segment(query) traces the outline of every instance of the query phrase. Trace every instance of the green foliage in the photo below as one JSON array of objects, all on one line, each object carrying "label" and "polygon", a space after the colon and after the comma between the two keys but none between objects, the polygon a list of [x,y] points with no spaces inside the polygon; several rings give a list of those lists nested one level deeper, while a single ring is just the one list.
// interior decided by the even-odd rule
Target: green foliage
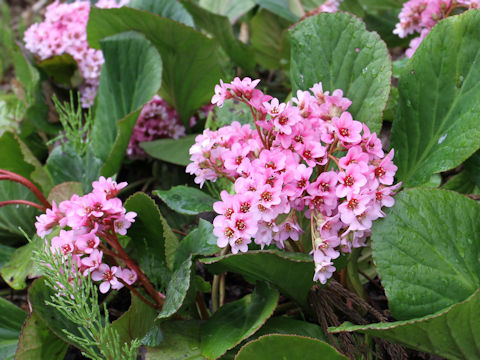
[{"label": "green foliage", "polygon": [[163,17],[168,18],[192,27],[194,26],[194,22],[190,13],[180,3],[175,0],[164,0],[160,1],[154,0],[131,0],[128,5],[130,7],[151,12],[159,15]]},{"label": "green foliage", "polygon": [[3,359],[13,360],[21,330],[26,317],[27,316],[25,312],[10,302],[0,297],[0,357]]},{"label": "green foliage", "polygon": [[324,91],[332,91],[336,89],[341,89],[346,97],[353,101],[349,111],[355,119],[368,125],[372,132],[379,132],[382,124],[382,114],[387,102],[390,89],[390,80],[392,73],[392,67],[388,51],[384,43],[377,34],[367,31],[363,22],[354,16],[342,13],[329,14],[325,13],[305,19],[290,30],[291,48],[291,76],[294,95],[297,90],[306,90],[316,83],[322,82]]},{"label": "green foliage", "polygon": [[21,333],[16,353],[15,354],[15,359],[22,360],[35,360],[42,359],[63,360],[67,351],[68,345],[51,332],[49,329],[41,319],[35,312],[32,312],[26,320]]},{"label": "green foliage", "polygon": [[399,113],[393,124],[391,142],[396,152],[395,161],[399,168],[397,174],[398,178],[407,186],[421,185],[433,174],[457,167],[480,147],[480,104],[477,100],[480,95],[480,71],[477,65],[480,57],[480,11],[469,11],[461,15],[450,17],[439,23],[422,43],[402,72],[399,81]]},{"label": "green foliage", "polygon": [[296,335],[288,335],[274,334],[263,336],[246,344],[239,352],[235,358],[239,360],[272,360],[282,358],[282,359],[303,360],[315,360],[319,358],[319,354],[321,354],[321,359],[330,360],[343,360],[347,359],[331,346],[319,340]]},{"label": "green foliage", "polygon": [[344,323],[340,327],[328,329],[335,332],[350,331],[359,332],[382,338],[392,342],[399,343],[418,350],[431,353],[447,359],[477,359],[480,355],[479,324],[477,320],[480,315],[480,303],[479,290],[466,300],[434,314],[419,318],[403,321],[365,325],[353,325],[349,323]]},{"label": "green foliage", "polygon": [[[81,349],[83,354],[91,359],[117,359],[132,360],[137,358],[137,350],[140,345],[138,339],[130,342],[121,343],[119,333],[109,322],[106,304],[101,308],[98,301],[98,289],[93,283],[90,277],[82,277],[80,281],[70,281],[77,278],[75,266],[71,258],[65,259],[61,256],[52,254],[47,248],[36,253],[36,261],[46,277],[36,281],[29,291],[29,295],[34,309],[40,317],[59,337],[68,339],[67,341]],[[59,335],[55,330],[64,333]]]},{"label": "green foliage", "polygon": [[162,58],[163,64],[163,80],[160,96],[176,108],[184,125],[188,125],[188,121],[195,111],[210,100],[211,92],[221,75],[221,67],[218,55],[218,47],[216,41],[208,38],[192,28],[180,24],[172,20],[134,9],[126,8],[104,10],[95,8],[91,11],[87,30],[89,42],[91,46],[98,48],[100,39],[118,33],[130,30],[134,30],[143,33],[148,40],[155,46]]},{"label": "green foliage", "polygon": [[476,202],[454,192],[442,190],[412,189],[401,193],[396,198],[396,206],[388,211],[386,217],[375,224],[372,231],[373,253],[377,269],[389,301],[390,308],[396,319],[402,320],[428,315],[461,301],[473,294],[480,286],[478,255],[480,247],[480,207]]},{"label": "green foliage", "polygon": [[201,262],[207,265],[207,269],[216,273],[220,273],[226,271],[242,274],[248,281],[253,283],[258,280],[268,281],[277,287],[282,293],[287,295],[296,301],[301,305],[307,305],[307,296],[310,289],[314,284],[313,281],[314,270],[313,259],[309,256],[305,254],[283,252],[275,250],[265,250],[261,251],[251,251],[244,253],[232,254],[201,260]]},{"label": "green foliage", "polygon": [[258,330],[273,313],[278,301],[279,293],[272,287],[268,283],[258,282],[253,293],[245,296],[241,299],[225,305],[218,310],[207,322],[202,325],[201,334],[201,346],[202,354],[209,359],[216,359],[227,351]]},{"label": "green foliage", "polygon": [[161,139],[149,142],[145,142],[141,143],[141,147],[145,150],[146,153],[154,158],[174,164],[183,166],[187,166],[190,162],[189,148],[195,143],[196,134],[188,135],[179,139]]},{"label": "green foliage", "polygon": [[158,190],[154,191],[154,194],[160,197],[167,205],[171,209],[181,214],[188,215],[196,215],[202,212],[208,212],[213,211],[213,203],[217,200],[198,189],[186,186],[176,186],[166,191]]}]

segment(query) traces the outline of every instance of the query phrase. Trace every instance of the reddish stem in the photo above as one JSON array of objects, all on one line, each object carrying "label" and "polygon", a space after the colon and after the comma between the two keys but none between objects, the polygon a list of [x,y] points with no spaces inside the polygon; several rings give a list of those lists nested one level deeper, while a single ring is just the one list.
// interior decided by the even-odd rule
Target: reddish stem
[{"label": "reddish stem", "polygon": [[40,202],[45,208],[49,209],[53,206],[50,203],[38,188],[37,186],[30,181],[24,177],[15,173],[2,169],[0,169],[0,174],[4,174],[6,176],[0,176],[0,180],[8,180],[20,183],[26,187],[38,198]]},{"label": "reddish stem", "polygon": [[151,298],[155,301],[157,309],[162,309],[164,302],[164,296],[162,297],[155,289],[143,272],[139,267],[128,255],[122,247],[119,242],[115,234],[116,233],[101,233],[101,235],[113,249],[117,252],[119,257],[123,260],[130,269],[136,272],[138,279],[147,292]]},{"label": "reddish stem", "polygon": [[40,205],[30,201],[24,200],[9,200],[5,201],[0,201],[0,207],[6,206],[7,205],[11,205],[18,204],[31,206],[41,210],[41,211],[45,212],[46,210],[46,208]]}]

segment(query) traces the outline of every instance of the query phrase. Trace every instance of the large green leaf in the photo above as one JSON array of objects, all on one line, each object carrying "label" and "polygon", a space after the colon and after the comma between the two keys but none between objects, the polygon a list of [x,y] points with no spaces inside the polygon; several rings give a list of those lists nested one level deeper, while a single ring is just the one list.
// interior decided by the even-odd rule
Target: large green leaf
[{"label": "large green leaf", "polygon": [[478,320],[480,316],[480,293],[478,290],[473,296],[466,300],[434,314],[420,318],[390,323],[381,323],[365,325],[354,325],[346,322],[339,327],[328,329],[333,332],[354,331],[364,333],[383,338],[389,341],[399,343],[418,350],[435,354],[443,358],[459,360],[480,358],[480,324]]},{"label": "large green leaf", "polygon": [[22,177],[30,178],[30,174],[34,171],[34,166],[26,162],[22,153],[21,147],[18,141],[13,133],[9,132],[5,132],[0,138],[0,154],[3,154],[0,158],[0,169],[7,170],[18,174],[24,176]]},{"label": "large green leaf", "polygon": [[16,249],[10,246],[7,246],[0,243],[0,268],[9,261],[10,257],[12,256]]},{"label": "large green leaf", "polygon": [[220,249],[217,245],[217,238],[213,233],[213,225],[210,223],[200,218],[198,227],[191,231],[180,243],[175,255],[175,267],[179,266],[184,261],[191,255],[201,255],[205,256],[212,255],[220,251]]},{"label": "large green leaf", "polygon": [[156,0],[131,0],[128,4],[128,6],[134,8],[151,12],[166,18],[170,18],[171,19],[189,26],[194,26],[194,22],[189,12],[176,0],[164,0],[160,1]]},{"label": "large green leaf", "polygon": [[289,5],[289,0],[256,0],[257,4],[275,14],[291,22],[297,21],[300,18],[292,12]]},{"label": "large green leaf", "polygon": [[190,0],[182,0],[182,3],[194,18],[196,25],[212,34],[218,41],[225,51],[234,62],[248,71],[253,71],[255,64],[255,60],[253,50],[247,45],[238,40],[234,33],[228,17],[216,14],[205,9],[194,3]]},{"label": "large green leaf", "polygon": [[373,254],[377,269],[388,298],[391,310],[395,318],[401,320],[428,315],[466,299],[480,287],[480,261],[480,205],[464,196],[451,191],[428,189],[412,189],[401,193],[396,198],[396,206],[386,211],[387,217],[377,221],[372,230]]},{"label": "large green leaf", "polygon": [[179,139],[161,139],[149,142],[144,142],[139,145],[145,150],[145,152],[154,158],[181,166],[187,166],[190,162],[189,149],[195,142],[196,133],[191,135],[188,135]]},{"label": "large green leaf", "polygon": [[320,358],[323,360],[346,360],[347,358],[339,353],[336,349],[324,342],[319,340],[307,337],[295,335],[274,334],[263,336],[246,344],[239,352],[235,358],[237,360],[275,360],[279,359],[286,360],[316,360]]},{"label": "large green leaf", "polygon": [[0,359],[13,359],[17,346],[18,341],[23,324],[27,315],[24,311],[8,301],[0,297]]},{"label": "large green leaf", "polygon": [[254,336],[261,336],[271,334],[277,334],[298,335],[318,339],[324,341],[328,341],[321,327],[317,324],[312,323],[304,321],[294,319],[283,316],[279,316],[270,318],[265,324]]},{"label": "large green leaf", "polygon": [[148,277],[158,285],[166,286],[170,278],[170,272],[173,268],[174,253],[178,245],[178,241],[157,207],[154,201],[147,195],[143,193],[136,193],[126,200],[124,207],[129,211],[133,211],[137,213],[135,221],[129,229],[128,234],[135,246],[137,259],[140,265]]},{"label": "large green leaf", "polygon": [[35,235],[32,241],[25,245],[17,248],[9,260],[0,270],[0,274],[7,284],[14,289],[19,290],[27,287],[26,280],[28,278],[39,276],[39,272],[34,263],[32,258],[35,251],[38,251],[42,248],[44,240]]},{"label": "large green leaf", "polygon": [[377,33],[367,31],[365,25],[360,19],[345,13],[324,13],[307,18],[290,30],[291,48],[291,80],[295,95],[297,89],[306,90],[316,83],[321,82],[324,90],[332,91],[336,89],[342,89],[345,96],[351,100],[352,104],[349,110],[354,118],[367,124],[372,132],[379,132],[382,124],[382,113],[387,103],[390,87],[392,68],[389,54],[386,46]]},{"label": "large green leaf", "polygon": [[241,299],[230,303],[221,307],[208,321],[203,324],[201,334],[201,346],[202,354],[211,359],[216,359],[230,349],[257,331],[273,313],[278,302],[279,294],[276,290],[267,283],[258,282],[253,293],[245,296]]},{"label": "large green leaf", "polygon": [[172,274],[166,290],[166,298],[162,310],[158,316],[159,319],[170,317],[178,311],[183,304],[187,295],[187,292],[190,287],[190,282],[192,263],[191,257],[189,257],[179,265]]},{"label": "large green leaf", "polygon": [[246,13],[250,10],[255,6],[255,0],[244,0],[240,1],[234,0],[200,0],[199,5],[208,10],[217,14],[226,16],[229,18],[230,22],[234,23],[237,19]]},{"label": "large green leaf", "polygon": [[480,150],[476,152],[465,162],[465,171],[469,178],[471,182],[472,182],[476,184],[476,186],[480,187]]},{"label": "large green leaf", "polygon": [[216,200],[207,194],[196,188],[179,185],[165,191],[159,190],[154,191],[154,194],[160,197],[168,206],[168,207],[177,212],[186,215],[196,215],[202,212],[208,212],[213,211],[213,204]]},{"label": "large green leaf", "polygon": [[163,322],[159,325],[162,333],[162,342],[157,347],[147,347],[146,358],[148,360],[201,360],[206,359],[201,355],[200,344],[200,332],[201,322],[197,320],[171,320]]},{"label": "large green leaf", "polygon": [[160,87],[161,83],[162,63],[160,56],[155,48],[142,34],[134,32],[128,32],[114,35],[100,41],[105,61],[100,78],[96,113],[93,130],[93,143],[95,151],[95,155],[105,162],[108,158],[107,166],[102,170],[103,175],[110,176],[117,172],[120,167],[130,136],[142,106],[153,97]]},{"label": "large green leaf", "polygon": [[287,29],[292,23],[292,22],[276,15],[273,13],[265,10],[261,10],[251,19],[251,35],[250,40],[255,51],[255,57],[258,63],[267,69],[276,70],[282,66],[284,58],[288,57],[286,51],[286,47],[284,39]]},{"label": "large green leaf", "polygon": [[[21,228],[29,235],[33,235],[35,232],[34,221],[35,223],[35,216],[40,214],[39,210],[33,207],[22,205],[8,205],[0,208],[0,236],[6,240],[25,240],[23,233],[18,229]],[[25,187],[21,184],[3,180],[4,181],[0,181],[0,201],[11,200],[27,200],[38,203],[38,199]]]},{"label": "large green leaf", "polygon": [[20,335],[18,346],[15,356],[15,360],[63,360],[67,351],[68,345],[51,332],[49,329],[36,313],[31,313],[27,319]]},{"label": "large green leaf", "polygon": [[78,325],[69,320],[53,307],[44,303],[47,301],[51,301],[51,296],[59,296],[55,292],[46,285],[44,278],[36,279],[29,289],[28,295],[29,301],[34,311],[37,315],[55,335],[67,343],[72,344],[72,340],[68,338],[64,330],[66,330],[72,334],[82,338],[82,334],[79,329]]},{"label": "large green leaf", "polygon": [[124,7],[119,9],[99,9],[95,8],[91,10],[87,29],[89,44],[98,49],[100,38],[128,30],[133,30],[143,33],[153,44],[161,55],[163,62],[163,81],[160,95],[168,102],[176,108],[183,123],[187,126],[191,115],[199,108],[210,100],[215,85],[221,76],[220,58],[217,54],[218,48],[216,41],[208,38],[192,28],[178,23],[173,20],[139,10]]},{"label": "large green leaf", "polygon": [[121,343],[128,343],[135,339],[142,339],[154,325],[154,321],[157,313],[155,309],[152,308],[140,300],[138,297],[131,293],[131,304],[128,310],[118,319],[112,323],[112,327],[119,333]]},{"label": "large green leaf", "polygon": [[275,250],[265,250],[263,251],[250,251],[246,253],[232,254],[201,260],[207,267],[211,271],[218,273],[228,271],[242,274],[249,281],[261,280],[268,281],[275,285],[282,293],[289,296],[303,306],[307,305],[307,298],[309,290],[314,284],[313,280],[314,270],[313,258],[305,254],[282,252]]},{"label": "large green leaf", "polygon": [[439,23],[421,44],[401,74],[399,81],[399,112],[392,129],[391,142],[396,151],[396,163],[399,168],[396,176],[408,186],[419,185],[428,180],[431,174],[451,169],[459,165],[480,147],[480,84],[480,11],[467,11],[462,15],[450,17]]}]

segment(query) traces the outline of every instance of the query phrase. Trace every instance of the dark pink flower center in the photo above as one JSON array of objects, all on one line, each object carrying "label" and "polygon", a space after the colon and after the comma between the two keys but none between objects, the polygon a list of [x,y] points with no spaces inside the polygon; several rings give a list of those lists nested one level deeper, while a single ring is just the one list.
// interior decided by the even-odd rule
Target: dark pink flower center
[{"label": "dark pink flower center", "polygon": [[340,135],[345,137],[348,136],[349,136],[349,129],[347,128],[340,128],[339,131]]},{"label": "dark pink flower center", "polygon": [[347,207],[348,208],[353,211],[358,205],[359,203],[360,202],[356,199],[352,199],[348,202]]},{"label": "dark pink flower center", "polygon": [[114,276],[112,272],[109,270],[105,272],[104,271],[103,278],[105,281],[109,281],[113,280]]},{"label": "dark pink flower center", "polygon": [[382,167],[377,167],[374,172],[375,172],[375,176],[378,178],[379,178],[383,177],[386,173],[385,169]]},{"label": "dark pink flower center", "polygon": [[244,220],[240,219],[238,219],[235,224],[236,228],[240,231],[241,231],[245,230],[246,226],[246,224]]},{"label": "dark pink flower center", "polygon": [[353,176],[349,175],[347,175],[344,180],[345,187],[346,186],[353,186],[355,181]]},{"label": "dark pink flower center", "polygon": [[224,234],[227,238],[231,238],[234,234],[234,230],[229,227],[228,227],[224,230]]}]

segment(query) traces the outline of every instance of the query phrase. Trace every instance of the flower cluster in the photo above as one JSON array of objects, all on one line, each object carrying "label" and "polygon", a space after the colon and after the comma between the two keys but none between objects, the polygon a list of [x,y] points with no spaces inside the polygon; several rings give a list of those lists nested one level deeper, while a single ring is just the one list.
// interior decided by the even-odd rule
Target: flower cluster
[{"label": "flower cluster", "polygon": [[135,212],[126,212],[121,200],[117,198],[118,191],[127,185],[125,182],[118,184],[109,178],[100,177],[98,181],[93,182],[93,191],[83,196],[73,195],[70,200],[61,202],[58,206],[54,203],[44,214],[37,217],[36,227],[38,236],[44,238],[57,226],[61,228],[59,234],[51,239],[50,250],[54,253],[58,252],[65,257],[71,256],[80,274],[86,276],[91,273],[93,281],[101,281],[100,290],[104,294],[111,289],[120,289],[126,284],[131,285],[137,280],[137,273],[132,269],[122,268],[118,266],[111,267],[102,261],[104,251],[111,251],[102,243],[101,237],[115,248],[118,243],[115,234],[124,235],[136,216]]},{"label": "flower cluster", "polygon": [[302,211],[311,222],[313,255],[316,266],[314,279],[325,283],[335,270],[332,260],[356,247],[363,246],[375,219],[385,216],[381,208],[394,206],[393,194],[399,185],[392,186],[397,168],[392,161],[394,150],[385,155],[380,140],[366,125],[354,120],[347,110],[352,103],[338,89],[330,93],[323,90],[321,83],[316,84],[308,91],[298,91],[292,102],[283,103],[257,89],[258,80],[235,78],[232,83],[216,85],[212,103],[222,106],[225,100],[234,99],[247,104],[253,112],[255,128],[235,122],[216,131],[206,130],[196,138],[196,142],[190,150],[191,160],[186,172],[196,175],[195,182],[202,186],[206,180],[214,181],[219,177],[229,178],[234,184],[235,193],[221,192],[221,201],[214,204],[214,210],[219,214],[214,221],[214,232],[218,239],[217,245],[223,248],[230,246],[233,253],[246,252],[252,240],[261,247],[273,245],[283,249],[287,239],[298,240],[302,232],[296,216]]},{"label": "flower cluster", "polygon": [[409,49],[405,52],[408,57],[412,57],[417,48],[433,27],[436,24],[442,19],[447,17],[456,9],[467,9],[480,8],[480,0],[410,0],[405,2],[399,15],[399,22],[393,32],[402,38],[415,32],[421,35],[411,40]]},{"label": "flower cluster", "polygon": [[133,159],[146,157],[144,150],[138,145],[142,142],[151,141],[162,138],[172,138],[177,139],[185,135],[185,128],[181,123],[177,111],[173,108],[164,100],[156,94],[143,108],[133,130],[127,150],[127,155]]},{"label": "flower cluster", "polygon": [[[86,30],[90,9],[90,1],[79,1],[71,3],[61,3],[57,0],[47,7],[44,21],[40,23],[35,23],[25,31],[24,38],[26,48],[42,60],[68,53],[77,63],[79,71],[85,81],[80,88],[83,107],[90,107],[93,103],[97,90],[100,73],[104,60],[101,50],[92,49],[88,44]],[[94,5],[100,8],[116,8],[127,4],[129,0],[100,0]]]},{"label": "flower cluster", "polygon": [[318,8],[317,11],[320,12],[324,12],[333,13],[338,11],[340,4],[343,0],[327,0],[321,4]]}]

